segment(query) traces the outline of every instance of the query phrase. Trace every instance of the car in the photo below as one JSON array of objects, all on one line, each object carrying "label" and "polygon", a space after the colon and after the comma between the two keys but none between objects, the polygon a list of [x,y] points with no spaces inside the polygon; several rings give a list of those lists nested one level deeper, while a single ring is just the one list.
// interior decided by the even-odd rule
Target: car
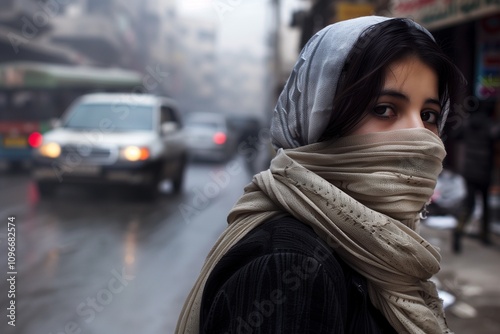
[{"label": "car", "polygon": [[201,111],[197,111],[187,115],[185,125],[189,154],[192,160],[198,160],[220,162],[227,161],[235,152],[237,141],[235,134],[230,129],[227,117],[221,113]]},{"label": "car", "polygon": [[188,153],[183,130],[183,124],[176,102],[169,98],[146,94],[102,93],[90,93],[82,96],[75,101],[62,116],[59,126],[43,135],[42,144],[33,153],[34,164],[32,174],[41,196],[51,196],[61,184],[89,184],[122,185],[132,187],[141,195],[152,198],[158,194],[159,183],[165,179],[171,180],[173,192],[177,193],[181,191],[188,158]]}]

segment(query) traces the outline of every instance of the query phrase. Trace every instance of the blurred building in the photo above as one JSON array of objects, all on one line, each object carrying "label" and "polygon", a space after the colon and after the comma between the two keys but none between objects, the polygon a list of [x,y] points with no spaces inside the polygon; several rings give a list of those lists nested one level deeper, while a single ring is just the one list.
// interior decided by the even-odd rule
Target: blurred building
[{"label": "blurred building", "polygon": [[54,18],[63,14],[64,8],[54,0],[43,1],[38,2],[30,0],[2,0],[0,3],[0,62],[17,61],[40,61],[52,63],[71,64],[88,62],[88,60],[83,56],[71,49],[51,44],[46,42],[46,38],[50,32],[54,29]]},{"label": "blurred building", "polygon": [[0,61],[24,60],[48,62],[63,64],[88,64],[105,67],[116,67],[137,70],[145,75],[145,91],[169,96],[169,69],[173,68],[172,64],[175,35],[176,0],[42,0],[38,1],[28,0],[2,0],[0,4]]},{"label": "blurred building", "polygon": [[178,47],[177,42],[177,4],[176,0],[153,0],[143,1],[137,0],[137,3],[141,8],[142,13],[138,25],[140,33],[138,37],[140,38],[139,47],[142,53],[141,57],[144,60],[141,71],[151,76],[154,80],[149,80],[149,84],[145,84],[150,92],[168,96],[174,96],[176,87],[175,84],[178,79],[179,73],[176,63],[176,55]]},{"label": "blurred building", "polygon": [[179,17],[176,23],[176,36],[173,40],[176,46],[175,49],[173,64],[176,68],[175,88],[174,95],[178,100],[185,112],[198,111],[216,111],[215,104],[217,90],[216,89],[216,69],[217,61],[216,52],[217,26],[215,21],[188,17]]},{"label": "blurred building", "polygon": [[219,54],[217,69],[217,94],[216,109],[219,111],[229,115],[252,115],[262,119],[265,106],[263,98],[267,95],[265,82],[267,69],[263,64],[263,60],[249,52],[243,50],[238,52]]},{"label": "blurred building", "polygon": [[152,24],[148,24],[147,34],[150,40],[149,45],[151,63],[155,64],[161,64],[170,75],[172,75],[172,71],[175,70],[174,61],[177,45],[177,22],[176,0],[149,0],[148,5],[149,3],[147,18],[151,18]]},{"label": "blurred building", "polygon": [[[63,13],[53,18],[53,28],[49,36],[50,42],[73,49],[91,59],[98,65],[108,67],[114,66],[119,67],[133,68],[140,70],[143,66],[147,57],[141,44],[144,26],[140,24],[146,10],[138,1],[100,0],[74,0],[64,7]],[[155,20],[150,20],[153,25]]]}]

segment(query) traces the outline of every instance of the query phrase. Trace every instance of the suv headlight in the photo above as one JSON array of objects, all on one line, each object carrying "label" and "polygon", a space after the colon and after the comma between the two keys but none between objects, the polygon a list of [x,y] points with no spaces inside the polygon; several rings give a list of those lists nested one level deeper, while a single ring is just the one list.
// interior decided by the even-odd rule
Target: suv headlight
[{"label": "suv headlight", "polygon": [[121,149],[120,156],[124,159],[130,161],[142,161],[148,159],[150,156],[150,150],[146,147],[130,146],[128,146]]},{"label": "suv headlight", "polygon": [[61,152],[61,148],[59,144],[52,142],[48,142],[50,143],[43,144],[38,150],[41,155],[45,157],[54,158],[56,158],[60,156]]}]

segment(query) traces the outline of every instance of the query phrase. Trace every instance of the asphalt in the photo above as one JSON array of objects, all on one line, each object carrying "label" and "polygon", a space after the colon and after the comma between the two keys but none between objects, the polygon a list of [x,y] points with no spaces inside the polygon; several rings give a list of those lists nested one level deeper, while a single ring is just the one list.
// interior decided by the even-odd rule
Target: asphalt
[{"label": "asphalt", "polygon": [[500,334],[500,224],[494,224],[494,232],[492,236],[493,245],[485,246],[475,237],[477,230],[477,223],[473,222],[468,226],[467,233],[462,240],[462,250],[458,255],[452,251],[452,228],[439,227],[431,225],[424,221],[421,225],[420,233],[432,244],[440,248],[442,257],[440,272],[434,278],[444,297],[448,296],[455,301],[446,307],[446,316],[449,327],[457,334]]}]

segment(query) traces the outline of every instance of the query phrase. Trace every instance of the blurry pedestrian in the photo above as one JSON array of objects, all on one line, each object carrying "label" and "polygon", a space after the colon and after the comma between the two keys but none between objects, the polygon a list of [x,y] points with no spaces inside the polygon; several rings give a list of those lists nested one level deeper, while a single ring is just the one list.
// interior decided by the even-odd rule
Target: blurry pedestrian
[{"label": "blurry pedestrian", "polygon": [[420,214],[431,195],[442,167],[445,151],[440,134],[462,78],[461,74],[442,52],[428,31],[410,20],[371,16],[344,21],[328,26],[313,36],[303,49],[278,101],[271,126],[272,143],[278,152],[269,169],[256,175],[227,217],[229,225],[211,251],[199,277],[186,302],[178,322],[176,333],[427,333],[450,333],[445,320],[443,307],[435,286],[429,279],[439,270],[440,255],[437,250],[417,233]]},{"label": "blurry pedestrian", "polygon": [[492,174],[494,162],[494,144],[496,140],[500,139],[500,123],[494,123],[492,117],[494,109],[494,101],[485,101],[480,104],[479,110],[471,113],[464,127],[456,138],[462,140],[464,145],[464,157],[461,172],[466,181],[467,189],[467,194],[464,203],[463,209],[459,217],[457,226],[454,231],[453,236],[453,251],[457,253],[461,252],[462,248],[462,244],[461,240],[466,226],[471,219],[476,207],[476,196],[480,196],[482,205],[480,230],[479,237],[482,243],[486,245],[491,245],[489,194],[492,178]]}]

